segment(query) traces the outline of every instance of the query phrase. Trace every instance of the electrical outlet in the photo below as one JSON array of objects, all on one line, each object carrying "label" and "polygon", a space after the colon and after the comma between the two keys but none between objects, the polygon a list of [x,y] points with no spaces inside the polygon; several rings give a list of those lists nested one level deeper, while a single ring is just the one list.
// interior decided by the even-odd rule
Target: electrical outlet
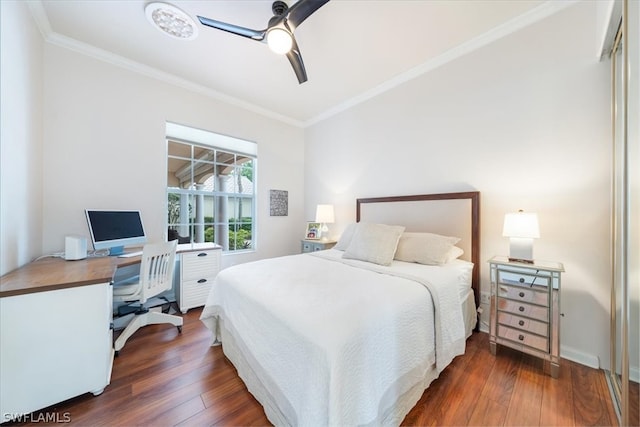
[{"label": "electrical outlet", "polygon": [[481,292],[481,304],[490,304],[490,292]]}]

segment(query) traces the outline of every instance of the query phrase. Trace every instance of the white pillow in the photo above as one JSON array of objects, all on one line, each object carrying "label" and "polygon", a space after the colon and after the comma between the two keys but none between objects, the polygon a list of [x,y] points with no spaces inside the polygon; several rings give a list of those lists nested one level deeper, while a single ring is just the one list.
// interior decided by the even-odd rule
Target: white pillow
[{"label": "white pillow", "polygon": [[356,224],[352,239],[342,256],[343,258],[360,260],[382,265],[389,265],[392,263],[399,239],[406,227],[380,224],[364,223],[361,222]]},{"label": "white pillow", "polygon": [[353,237],[356,227],[357,223],[351,223],[346,227],[335,246],[334,245],[333,249],[343,250],[342,251],[346,250],[350,243]]},{"label": "white pillow", "polygon": [[455,245],[460,239],[456,237],[443,236],[431,233],[421,233],[410,232],[403,233],[399,240],[397,249],[395,255],[396,260],[408,262],[412,262],[429,265],[442,265],[448,262],[450,257],[449,253]]},{"label": "white pillow", "polygon": [[449,251],[446,256],[446,260],[445,263],[448,263],[458,258],[464,254],[464,251],[460,248],[456,246],[453,246]]}]

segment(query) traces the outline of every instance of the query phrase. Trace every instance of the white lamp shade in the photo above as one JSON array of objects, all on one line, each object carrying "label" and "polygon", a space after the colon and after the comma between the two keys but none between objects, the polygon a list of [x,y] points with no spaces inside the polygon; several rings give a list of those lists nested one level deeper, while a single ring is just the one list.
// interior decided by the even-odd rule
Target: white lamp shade
[{"label": "white lamp shade", "polygon": [[319,223],[334,223],[334,206],[330,204],[321,204],[317,205],[315,221]]},{"label": "white lamp shade", "polygon": [[516,213],[510,213],[506,214],[504,219],[503,234],[504,237],[526,238],[540,238],[538,219],[536,213],[526,213],[521,211]]}]

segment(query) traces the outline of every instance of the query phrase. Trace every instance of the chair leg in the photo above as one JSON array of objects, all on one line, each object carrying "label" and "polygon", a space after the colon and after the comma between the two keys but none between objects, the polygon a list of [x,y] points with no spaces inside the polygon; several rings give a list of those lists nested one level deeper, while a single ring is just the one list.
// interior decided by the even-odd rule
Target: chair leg
[{"label": "chair leg", "polygon": [[150,311],[140,315],[136,315],[116,340],[114,346],[114,350],[117,352],[122,349],[127,340],[139,329],[142,327],[153,324],[161,324],[168,323],[178,327],[180,333],[183,322],[182,317],[154,311]]},{"label": "chair leg", "polygon": [[119,352],[122,348],[126,342],[137,330],[146,325],[144,317],[146,315],[137,315],[132,319],[120,335],[119,335],[114,344],[114,351]]},{"label": "chair leg", "polygon": [[147,319],[147,325],[154,324],[160,324],[169,323],[177,327],[180,331],[183,324],[183,319],[182,317],[160,312],[155,312],[149,311],[151,312],[146,313]]}]

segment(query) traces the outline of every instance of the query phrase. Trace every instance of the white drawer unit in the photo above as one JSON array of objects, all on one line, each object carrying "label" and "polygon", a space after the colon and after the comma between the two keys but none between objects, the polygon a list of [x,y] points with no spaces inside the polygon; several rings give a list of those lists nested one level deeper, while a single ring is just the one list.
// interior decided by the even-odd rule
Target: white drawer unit
[{"label": "white drawer unit", "polygon": [[220,269],[221,249],[217,248],[186,251],[178,253],[179,263],[179,270],[176,276],[176,300],[180,310],[184,315],[190,308],[199,307],[205,305],[209,292]]},{"label": "white drawer unit", "polygon": [[560,286],[561,274],[564,270],[562,263],[537,261],[526,263],[511,261],[506,257],[495,257],[490,260],[491,298],[490,347],[492,354],[496,354],[498,344],[519,350],[541,358],[545,361],[544,370],[556,379],[559,375],[560,359],[559,355],[560,303]]}]

